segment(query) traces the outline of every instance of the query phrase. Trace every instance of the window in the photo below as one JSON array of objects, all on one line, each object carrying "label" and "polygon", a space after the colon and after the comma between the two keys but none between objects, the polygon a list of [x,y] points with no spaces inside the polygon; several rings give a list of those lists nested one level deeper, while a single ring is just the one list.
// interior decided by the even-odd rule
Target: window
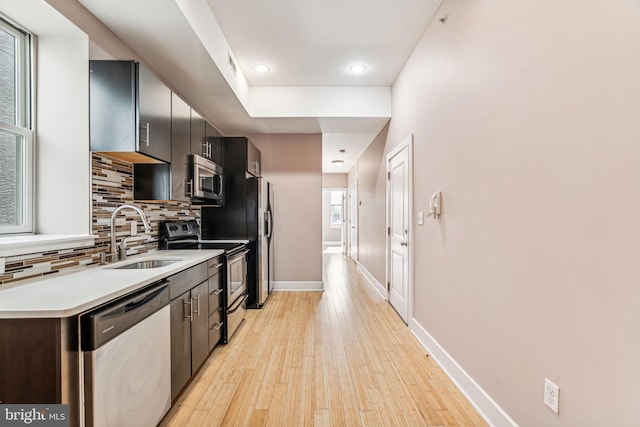
[{"label": "window", "polygon": [[33,232],[33,158],[34,135],[32,130],[31,105],[31,38],[29,34],[0,18],[0,234]]},{"label": "window", "polygon": [[342,227],[343,223],[343,204],[344,196],[342,191],[331,191],[330,194],[331,207],[330,214],[330,223],[333,228],[337,228]]}]

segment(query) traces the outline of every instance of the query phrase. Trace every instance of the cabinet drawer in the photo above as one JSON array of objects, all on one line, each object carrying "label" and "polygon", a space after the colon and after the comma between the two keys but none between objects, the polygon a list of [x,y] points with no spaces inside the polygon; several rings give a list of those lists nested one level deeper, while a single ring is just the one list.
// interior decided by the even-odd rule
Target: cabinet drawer
[{"label": "cabinet drawer", "polygon": [[210,293],[215,291],[219,289],[224,289],[222,278],[222,273],[220,273],[209,277],[208,281],[209,285],[209,291]]},{"label": "cabinet drawer", "polygon": [[209,316],[209,351],[212,351],[215,346],[219,343],[222,337],[223,329],[222,308],[221,306],[218,310]]},{"label": "cabinet drawer", "polygon": [[218,274],[222,272],[223,262],[222,257],[217,257],[207,261],[208,267],[208,277],[210,277],[216,274]]},{"label": "cabinet drawer", "polygon": [[223,288],[215,286],[212,291],[211,280],[210,278],[209,285],[209,295],[208,300],[209,310],[209,314],[213,314],[218,308],[222,306]]},{"label": "cabinet drawer", "polygon": [[170,297],[171,301],[184,293],[184,292],[188,291],[195,286],[207,280],[207,262],[202,263],[187,269],[174,275],[168,277]]}]

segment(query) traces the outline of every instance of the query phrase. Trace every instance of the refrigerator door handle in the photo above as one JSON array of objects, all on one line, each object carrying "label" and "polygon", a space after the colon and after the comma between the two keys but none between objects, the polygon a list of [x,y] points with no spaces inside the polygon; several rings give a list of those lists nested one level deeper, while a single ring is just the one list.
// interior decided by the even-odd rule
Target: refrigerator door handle
[{"label": "refrigerator door handle", "polygon": [[267,210],[266,215],[266,224],[265,237],[270,238],[272,235],[272,217],[271,210]]}]

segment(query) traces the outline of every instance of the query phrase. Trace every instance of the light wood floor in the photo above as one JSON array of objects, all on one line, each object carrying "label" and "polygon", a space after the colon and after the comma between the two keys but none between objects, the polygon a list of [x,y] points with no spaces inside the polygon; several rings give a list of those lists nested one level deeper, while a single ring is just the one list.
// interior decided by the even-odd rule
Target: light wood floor
[{"label": "light wood floor", "polygon": [[389,426],[486,426],[485,422],[432,359],[428,356],[390,305],[375,294],[352,262],[340,254],[325,254],[325,292],[275,292],[263,310],[250,310],[243,324],[228,345],[216,348],[197,375],[162,422],[162,426]]}]

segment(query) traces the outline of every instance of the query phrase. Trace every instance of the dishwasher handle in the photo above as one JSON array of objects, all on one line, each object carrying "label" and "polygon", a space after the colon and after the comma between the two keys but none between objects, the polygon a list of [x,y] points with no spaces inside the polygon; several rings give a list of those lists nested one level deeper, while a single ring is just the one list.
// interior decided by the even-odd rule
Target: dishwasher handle
[{"label": "dishwasher handle", "polygon": [[86,313],[80,315],[80,325],[81,345],[82,351],[93,351],[169,304],[169,292],[166,280],[162,280],[141,290],[120,297]]},{"label": "dishwasher handle", "polygon": [[162,288],[155,291],[142,296],[139,300],[127,303],[124,307],[124,312],[129,312],[138,308],[144,305],[150,301],[158,296],[165,289]]}]

